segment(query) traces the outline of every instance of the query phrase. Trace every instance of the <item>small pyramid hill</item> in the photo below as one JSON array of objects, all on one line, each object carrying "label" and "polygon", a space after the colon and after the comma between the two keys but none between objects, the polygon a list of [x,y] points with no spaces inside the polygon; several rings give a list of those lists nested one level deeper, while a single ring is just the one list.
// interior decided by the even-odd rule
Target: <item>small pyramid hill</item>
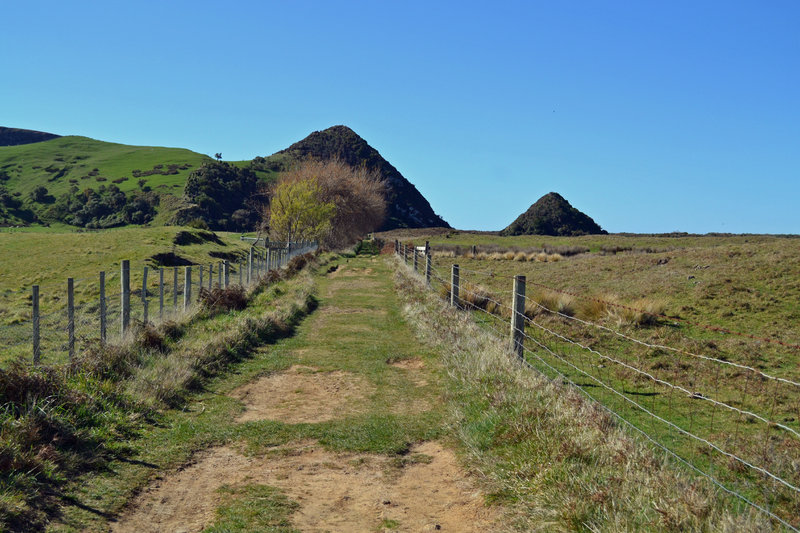
[{"label": "small pyramid hill", "polygon": [[362,138],[347,126],[339,125],[320,131],[315,131],[302,140],[266,158],[255,158],[254,164],[270,171],[285,171],[298,161],[308,158],[327,159],[337,157],[348,164],[355,167],[363,165],[372,170],[376,170],[387,183],[387,217],[380,230],[385,231],[398,228],[450,227],[448,223],[436,214],[422,194],[392,165]]},{"label": "small pyramid hill", "polygon": [[588,216],[572,206],[567,200],[557,193],[552,192],[543,196],[506,228],[499,233],[504,236],[528,235],[571,236],[593,234],[606,234],[606,232]]},{"label": "small pyramid hill", "polygon": [[0,127],[0,146],[14,146],[45,141],[58,138],[59,135],[38,131],[14,128]]}]

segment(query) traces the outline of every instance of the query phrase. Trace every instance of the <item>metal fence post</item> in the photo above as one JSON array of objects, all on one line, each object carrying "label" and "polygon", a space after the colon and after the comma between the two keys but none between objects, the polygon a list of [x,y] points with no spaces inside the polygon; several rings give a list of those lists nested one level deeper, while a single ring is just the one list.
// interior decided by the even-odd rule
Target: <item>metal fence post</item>
[{"label": "metal fence post", "polygon": [[32,301],[33,337],[32,341],[33,347],[33,364],[38,366],[40,358],[40,320],[39,297],[39,285],[32,285]]},{"label": "metal fence post", "polygon": [[514,277],[513,300],[511,322],[511,348],[520,360],[524,359],[524,336],[523,338],[525,323],[525,303],[526,277],[518,275]]},{"label": "metal fence post", "polygon": [[106,313],[105,283],[105,272],[101,271],[99,274],[100,290],[99,306],[100,322],[100,339],[102,344],[106,343],[107,334]]},{"label": "metal fence post", "polygon": [[129,328],[130,322],[130,265],[129,260],[123,260],[121,263],[121,334],[124,338]]},{"label": "metal fence post", "polygon": [[459,272],[459,264],[453,264],[451,268],[451,306],[458,308],[460,307],[459,292],[459,285],[460,281]]},{"label": "metal fence post", "polygon": [[184,312],[188,311],[191,303],[191,266],[185,266],[184,292],[184,297],[183,308]]}]

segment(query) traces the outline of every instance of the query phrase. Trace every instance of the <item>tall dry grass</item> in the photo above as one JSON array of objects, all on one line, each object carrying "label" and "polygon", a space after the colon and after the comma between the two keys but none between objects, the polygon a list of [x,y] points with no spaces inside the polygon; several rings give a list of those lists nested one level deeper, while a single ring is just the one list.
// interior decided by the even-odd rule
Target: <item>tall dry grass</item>
[{"label": "tall dry grass", "polygon": [[509,507],[509,525],[519,531],[692,531],[751,532],[771,530],[769,523],[758,514],[738,511],[711,484],[682,471],[660,453],[630,435],[601,406],[586,399],[579,391],[551,380],[519,364],[502,342],[477,327],[467,314],[455,313],[435,297],[416,279],[399,269],[395,281],[404,304],[404,314],[422,340],[439,350],[450,381],[446,395],[451,411],[451,427],[462,446],[472,470],[481,476],[490,498]]}]

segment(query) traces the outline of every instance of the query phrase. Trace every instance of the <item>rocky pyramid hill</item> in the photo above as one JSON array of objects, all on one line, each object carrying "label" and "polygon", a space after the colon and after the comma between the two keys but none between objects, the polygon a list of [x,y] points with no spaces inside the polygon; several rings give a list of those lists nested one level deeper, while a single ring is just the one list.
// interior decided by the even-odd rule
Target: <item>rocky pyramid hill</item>
[{"label": "rocky pyramid hill", "polygon": [[506,228],[501,231],[502,236],[526,235],[574,236],[592,234],[607,234],[592,218],[575,208],[558,193],[552,192],[543,196]]},{"label": "rocky pyramid hill", "polygon": [[450,227],[448,223],[435,213],[426,199],[401,173],[362,138],[347,126],[339,125],[320,131],[315,131],[302,140],[266,158],[256,158],[253,165],[262,166],[265,170],[276,171],[286,170],[294,163],[305,158],[328,159],[337,157],[348,164],[355,167],[363,165],[370,169],[377,170],[387,183],[387,218],[380,230],[384,231],[399,228]]}]

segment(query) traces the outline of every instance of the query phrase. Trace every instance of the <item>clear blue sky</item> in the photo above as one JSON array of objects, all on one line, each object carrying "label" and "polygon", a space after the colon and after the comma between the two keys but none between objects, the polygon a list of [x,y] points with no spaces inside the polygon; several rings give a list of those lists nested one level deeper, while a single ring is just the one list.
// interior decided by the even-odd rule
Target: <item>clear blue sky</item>
[{"label": "clear blue sky", "polygon": [[737,232],[800,233],[800,1],[582,1],[472,2],[363,1],[206,2],[202,1],[75,2],[27,0],[0,4],[0,124],[130,144],[176,146],[233,160],[271,154],[317,130],[341,123],[352,127],[415,184],[447,222],[464,229],[501,229],[543,194],[556,190],[611,232]]}]

